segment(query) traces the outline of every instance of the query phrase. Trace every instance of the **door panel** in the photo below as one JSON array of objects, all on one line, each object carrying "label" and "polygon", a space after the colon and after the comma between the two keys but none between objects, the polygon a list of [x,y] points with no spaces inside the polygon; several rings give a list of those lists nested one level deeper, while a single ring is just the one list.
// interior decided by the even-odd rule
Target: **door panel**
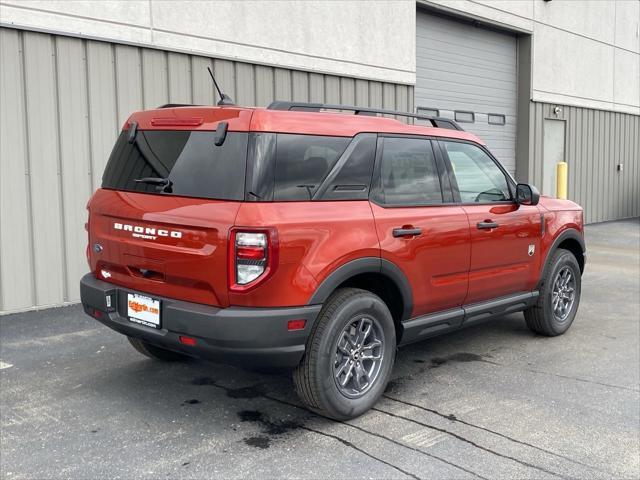
[{"label": "door panel", "polygon": [[[414,306],[412,317],[456,307],[461,305],[467,293],[468,275],[470,256],[469,224],[463,208],[458,206],[430,206],[385,208],[371,203],[381,248],[382,257],[396,264],[406,275],[412,287]],[[394,230],[400,228],[421,230],[414,236],[394,236]]]},{"label": "door panel", "polygon": [[[465,304],[473,303],[519,292],[529,291],[535,288],[540,259],[541,216],[537,206],[525,206],[514,204],[480,205],[466,205],[462,207],[468,216],[470,226],[471,244],[471,255],[468,295]],[[478,228],[478,223],[495,223],[495,228]]]},{"label": "door panel", "polygon": [[449,169],[454,196],[467,214],[470,227],[471,253],[468,294],[464,303],[469,304],[504,296],[514,293],[533,290],[536,281],[540,251],[541,222],[540,213],[536,206],[522,206],[513,201],[514,184],[497,162],[486,150],[473,143],[444,140],[439,142]]},{"label": "door panel", "polygon": [[470,262],[470,242],[469,225],[466,214],[460,206],[443,205],[443,200],[449,201],[452,197],[444,163],[439,153],[434,152],[431,142],[425,138],[386,137],[379,139],[371,207],[373,212],[381,250],[381,256],[397,265],[407,277],[412,287],[414,309],[412,317],[460,306],[467,293],[468,273]]}]

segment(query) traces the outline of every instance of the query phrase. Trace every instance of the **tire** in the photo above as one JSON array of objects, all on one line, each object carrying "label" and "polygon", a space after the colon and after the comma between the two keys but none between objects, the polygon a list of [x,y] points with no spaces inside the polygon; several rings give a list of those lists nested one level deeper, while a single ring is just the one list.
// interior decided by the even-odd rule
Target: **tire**
[{"label": "tire", "polygon": [[190,360],[189,356],[152,345],[140,339],[131,337],[127,337],[131,345],[140,353],[152,359],[170,362]]},{"label": "tire", "polygon": [[[565,333],[571,325],[576,315],[579,304],[581,291],[581,273],[579,265],[575,257],[570,251],[563,249],[558,249],[552,256],[546,269],[537,303],[524,312],[526,323],[530,330],[545,336],[556,336]],[[559,310],[554,308],[554,301],[559,296],[553,293],[558,281],[563,282],[560,277],[567,274],[571,277],[567,284],[569,289],[573,289],[573,300],[569,308],[563,298],[570,294],[568,289],[561,290]]]},{"label": "tire", "polygon": [[[387,306],[379,297],[369,291],[353,288],[346,288],[335,291],[323,307],[307,341],[305,355],[300,364],[292,373],[297,394],[309,409],[321,415],[338,420],[352,419],[368,411],[377,401],[385,389],[392,371],[396,350],[396,334],[393,319]],[[350,378],[345,386],[338,385]],[[371,376],[367,377],[361,372],[368,372]],[[371,358],[380,356],[379,361]],[[337,372],[340,379],[334,378]],[[353,344],[348,340],[355,340]]]}]

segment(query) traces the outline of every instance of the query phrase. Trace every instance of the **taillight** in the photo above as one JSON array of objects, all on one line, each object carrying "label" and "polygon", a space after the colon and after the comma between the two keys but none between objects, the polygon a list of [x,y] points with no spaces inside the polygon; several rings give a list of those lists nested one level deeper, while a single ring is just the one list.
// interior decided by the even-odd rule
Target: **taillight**
[{"label": "taillight", "polygon": [[229,241],[229,285],[231,291],[245,291],[256,286],[267,278],[273,271],[277,263],[277,235],[275,229],[254,229],[235,228],[231,230]]}]

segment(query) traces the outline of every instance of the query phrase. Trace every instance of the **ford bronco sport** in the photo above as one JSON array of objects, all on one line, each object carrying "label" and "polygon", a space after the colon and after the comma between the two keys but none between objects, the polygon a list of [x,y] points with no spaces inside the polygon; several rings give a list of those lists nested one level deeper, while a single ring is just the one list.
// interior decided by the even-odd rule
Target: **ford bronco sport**
[{"label": "ford bronco sport", "polygon": [[[392,373],[397,347],[512,312],[523,311],[529,329],[549,337],[564,333],[572,324],[578,307],[585,256],[582,208],[570,201],[541,197],[533,186],[516,183],[476,136],[463,131],[452,120],[350,106],[275,102],[267,108],[169,106],[133,113],[124,125],[105,169],[102,186],[89,201],[87,256],[91,272],[81,279],[81,297],[85,313],[126,336],[137,351],[156,360],[177,360],[193,356],[258,368],[292,368],[297,394],[310,409],[336,419],[354,418],[368,410],[380,397]],[[407,124],[380,114],[403,115],[425,124]]]}]

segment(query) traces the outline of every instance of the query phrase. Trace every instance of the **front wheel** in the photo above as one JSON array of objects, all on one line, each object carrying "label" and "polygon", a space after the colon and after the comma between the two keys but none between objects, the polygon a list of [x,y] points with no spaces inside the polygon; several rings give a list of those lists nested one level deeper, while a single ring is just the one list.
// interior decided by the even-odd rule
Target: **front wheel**
[{"label": "front wheel", "polygon": [[387,306],[379,297],[370,292],[354,288],[345,288],[337,291],[331,296],[323,308],[307,342],[305,356],[294,372],[293,377],[297,393],[308,408],[322,415],[339,420],[355,418],[370,409],[377,401],[387,385],[395,359],[396,339],[394,322]]},{"label": "front wheel", "polygon": [[570,251],[563,249],[558,249],[551,258],[542,285],[537,303],[524,312],[527,325],[532,331],[547,336],[556,336],[562,334],[569,329],[576,315],[580,299],[581,289],[581,273],[579,265],[575,257]]}]

